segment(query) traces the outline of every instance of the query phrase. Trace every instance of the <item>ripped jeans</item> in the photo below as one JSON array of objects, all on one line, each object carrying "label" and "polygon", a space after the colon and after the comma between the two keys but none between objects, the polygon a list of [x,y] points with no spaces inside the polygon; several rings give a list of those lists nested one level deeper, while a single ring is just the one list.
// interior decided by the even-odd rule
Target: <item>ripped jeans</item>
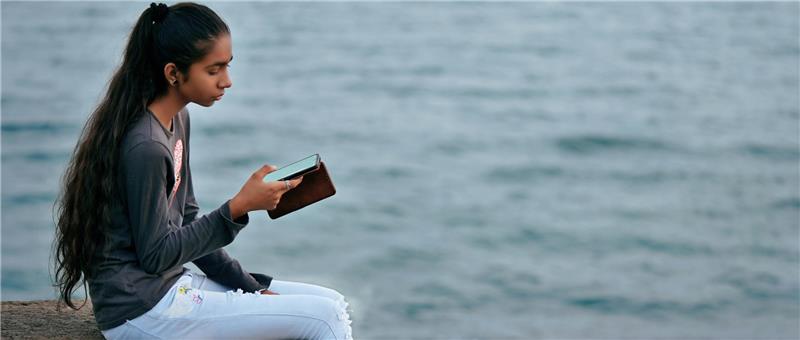
[{"label": "ripped jeans", "polygon": [[281,295],[264,295],[242,292],[241,288],[235,291],[214,281],[199,273],[187,271],[151,310],[119,326],[102,332],[106,339],[233,339],[237,338],[260,339],[353,339],[347,306],[343,296],[334,290],[316,285],[296,282],[273,280],[268,289]]}]

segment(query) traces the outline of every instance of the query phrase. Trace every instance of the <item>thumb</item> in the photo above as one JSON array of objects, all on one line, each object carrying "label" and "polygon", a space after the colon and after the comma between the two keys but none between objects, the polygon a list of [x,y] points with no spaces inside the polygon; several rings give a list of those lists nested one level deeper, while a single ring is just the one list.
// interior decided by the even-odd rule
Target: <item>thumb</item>
[{"label": "thumb", "polygon": [[263,179],[267,174],[277,169],[276,167],[268,164],[265,164],[258,170],[254,173],[259,179]]}]

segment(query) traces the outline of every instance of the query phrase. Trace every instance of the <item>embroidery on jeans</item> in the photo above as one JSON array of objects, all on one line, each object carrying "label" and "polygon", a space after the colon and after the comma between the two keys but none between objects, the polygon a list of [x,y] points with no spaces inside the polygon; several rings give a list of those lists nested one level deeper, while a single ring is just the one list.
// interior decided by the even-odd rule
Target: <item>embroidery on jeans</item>
[{"label": "embroidery on jeans", "polygon": [[164,315],[171,317],[177,317],[187,315],[194,309],[195,305],[199,305],[203,303],[202,291],[182,285],[179,285],[172,303],[169,308],[165,311]]}]

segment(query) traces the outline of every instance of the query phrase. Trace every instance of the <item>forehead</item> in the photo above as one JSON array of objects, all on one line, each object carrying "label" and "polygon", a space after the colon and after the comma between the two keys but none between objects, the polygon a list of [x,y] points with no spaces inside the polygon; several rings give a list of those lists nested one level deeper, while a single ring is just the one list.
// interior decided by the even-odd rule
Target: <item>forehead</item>
[{"label": "forehead", "polygon": [[229,62],[232,57],[232,43],[229,35],[223,34],[211,41],[212,46],[208,54],[207,54],[197,63],[204,67],[211,66],[215,64],[224,64]]}]

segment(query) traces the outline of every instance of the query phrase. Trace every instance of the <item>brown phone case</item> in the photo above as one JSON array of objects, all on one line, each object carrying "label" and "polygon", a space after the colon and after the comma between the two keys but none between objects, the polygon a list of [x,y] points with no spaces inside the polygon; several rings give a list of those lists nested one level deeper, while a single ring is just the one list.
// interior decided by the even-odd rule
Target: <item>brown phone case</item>
[{"label": "brown phone case", "polygon": [[302,181],[299,186],[286,192],[281,198],[276,208],[272,210],[268,210],[268,214],[271,219],[275,219],[314,203],[334,195],[336,191],[325,166],[324,162],[320,161],[319,168],[304,175]]}]

